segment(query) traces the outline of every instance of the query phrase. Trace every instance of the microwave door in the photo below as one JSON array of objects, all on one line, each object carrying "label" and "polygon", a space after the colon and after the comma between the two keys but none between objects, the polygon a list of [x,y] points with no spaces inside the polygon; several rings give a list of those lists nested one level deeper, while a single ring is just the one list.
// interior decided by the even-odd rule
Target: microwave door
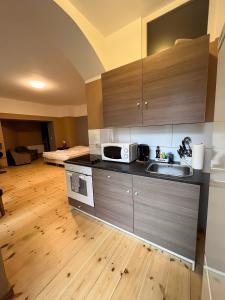
[{"label": "microwave door", "polygon": [[123,149],[119,146],[105,146],[104,149],[104,156],[107,158],[111,159],[115,159],[117,160],[122,158],[121,154],[122,150]]}]

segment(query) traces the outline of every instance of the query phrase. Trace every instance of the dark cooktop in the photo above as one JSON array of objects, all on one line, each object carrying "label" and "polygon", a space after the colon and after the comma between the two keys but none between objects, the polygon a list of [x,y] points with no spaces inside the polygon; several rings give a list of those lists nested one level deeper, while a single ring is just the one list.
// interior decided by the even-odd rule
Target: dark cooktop
[{"label": "dark cooktop", "polygon": [[70,159],[67,161],[74,163],[84,164],[87,165],[91,165],[101,162],[101,156],[97,155],[90,154],[82,156],[75,158]]}]

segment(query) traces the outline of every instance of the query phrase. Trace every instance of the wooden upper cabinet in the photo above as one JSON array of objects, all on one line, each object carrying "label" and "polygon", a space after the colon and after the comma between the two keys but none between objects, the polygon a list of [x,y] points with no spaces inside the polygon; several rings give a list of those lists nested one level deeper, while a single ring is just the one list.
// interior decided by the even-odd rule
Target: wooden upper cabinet
[{"label": "wooden upper cabinet", "polygon": [[[213,121],[214,94],[209,92],[212,88],[209,83],[208,90],[208,99],[207,95],[208,70],[209,60],[209,35],[205,36],[178,44],[166,50],[147,57],[143,59],[102,74],[103,109],[104,127],[124,127],[171,124],[190,123],[195,123],[209,121]],[[213,79],[217,75],[213,74]]]},{"label": "wooden upper cabinet", "polygon": [[103,107],[104,127],[119,127],[142,126],[142,60],[137,61],[102,74]]},{"label": "wooden upper cabinet", "polygon": [[189,123],[205,122],[206,113],[206,104],[209,54],[209,36],[204,36],[193,40],[181,43],[171,48],[156,54],[146,57],[143,61],[143,125],[151,125]]}]

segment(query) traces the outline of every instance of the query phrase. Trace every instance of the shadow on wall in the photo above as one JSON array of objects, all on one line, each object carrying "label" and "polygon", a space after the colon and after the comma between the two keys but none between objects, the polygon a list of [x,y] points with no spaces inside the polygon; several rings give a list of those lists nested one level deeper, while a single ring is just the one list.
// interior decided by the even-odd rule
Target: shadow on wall
[{"label": "shadow on wall", "polygon": [[87,146],[89,145],[88,136],[88,123],[87,116],[83,116],[81,117],[69,117],[57,118],[57,119],[54,123],[54,129],[56,140],[56,146],[57,148],[61,146],[62,146],[62,141],[66,140],[68,147],[71,147],[81,145]]}]

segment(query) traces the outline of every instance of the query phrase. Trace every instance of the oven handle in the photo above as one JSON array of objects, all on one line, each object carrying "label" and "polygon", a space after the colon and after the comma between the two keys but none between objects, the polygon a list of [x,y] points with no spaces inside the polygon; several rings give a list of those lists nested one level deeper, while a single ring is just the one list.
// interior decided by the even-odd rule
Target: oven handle
[{"label": "oven handle", "polygon": [[[85,177],[89,176],[87,175],[83,175],[77,172],[73,172],[79,174],[79,178],[85,180]],[[67,174],[71,177],[72,176],[72,172],[68,172],[67,170]]]}]

